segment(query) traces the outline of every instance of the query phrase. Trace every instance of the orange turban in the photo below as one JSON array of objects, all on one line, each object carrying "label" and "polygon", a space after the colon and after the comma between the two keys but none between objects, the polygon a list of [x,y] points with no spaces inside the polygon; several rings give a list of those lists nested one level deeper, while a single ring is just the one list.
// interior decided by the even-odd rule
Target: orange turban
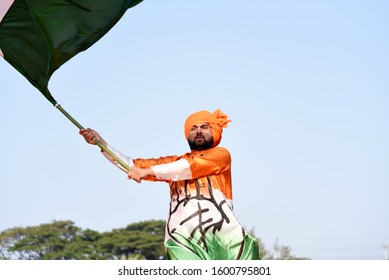
[{"label": "orange turban", "polygon": [[186,120],[184,128],[185,130],[185,136],[187,140],[191,128],[196,124],[205,123],[209,124],[211,128],[214,141],[212,147],[216,147],[221,141],[223,128],[227,128],[228,122],[230,122],[227,115],[222,112],[222,111],[218,109],[212,113],[205,110],[199,111],[190,115]]}]

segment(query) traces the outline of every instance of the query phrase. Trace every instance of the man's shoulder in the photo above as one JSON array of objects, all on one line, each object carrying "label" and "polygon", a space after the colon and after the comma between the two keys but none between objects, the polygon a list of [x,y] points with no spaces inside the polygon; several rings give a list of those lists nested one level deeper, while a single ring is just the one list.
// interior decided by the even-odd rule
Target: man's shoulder
[{"label": "man's shoulder", "polygon": [[229,154],[229,150],[227,148],[218,146],[211,149],[213,149],[219,151],[228,152]]},{"label": "man's shoulder", "polygon": [[216,153],[220,155],[229,156],[230,158],[230,153],[228,149],[224,147],[213,147],[215,148],[211,148],[210,150],[212,153]]}]

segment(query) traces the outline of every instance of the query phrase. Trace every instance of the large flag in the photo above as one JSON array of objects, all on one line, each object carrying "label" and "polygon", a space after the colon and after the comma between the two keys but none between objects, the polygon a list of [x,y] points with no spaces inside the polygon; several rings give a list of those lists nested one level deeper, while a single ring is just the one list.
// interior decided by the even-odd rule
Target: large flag
[{"label": "large flag", "polygon": [[[128,9],[142,2],[142,0],[0,0],[0,55],[6,60],[24,76],[59,110],[80,129],[84,128],[60,106],[51,94],[48,88],[48,84],[53,72],[78,53],[87,49],[102,37],[112,28]],[[114,154],[95,138],[96,144],[118,162],[124,169],[129,170],[129,166]]]},{"label": "large flag", "polygon": [[0,0],[0,55],[14,67],[34,85],[53,105],[57,103],[48,88],[50,78],[55,70],[78,53],[88,48],[103,36],[112,28],[128,9],[139,3],[143,0]]}]

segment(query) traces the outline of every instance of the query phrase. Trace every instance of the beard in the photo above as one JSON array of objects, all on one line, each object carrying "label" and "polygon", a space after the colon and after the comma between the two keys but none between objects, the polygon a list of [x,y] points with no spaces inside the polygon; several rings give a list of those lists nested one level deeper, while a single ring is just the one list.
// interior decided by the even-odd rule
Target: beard
[{"label": "beard", "polygon": [[197,151],[201,150],[205,150],[211,148],[213,143],[213,139],[211,139],[207,140],[204,136],[195,136],[197,137],[193,140],[188,140],[188,143],[192,151],[193,150],[197,150]]}]

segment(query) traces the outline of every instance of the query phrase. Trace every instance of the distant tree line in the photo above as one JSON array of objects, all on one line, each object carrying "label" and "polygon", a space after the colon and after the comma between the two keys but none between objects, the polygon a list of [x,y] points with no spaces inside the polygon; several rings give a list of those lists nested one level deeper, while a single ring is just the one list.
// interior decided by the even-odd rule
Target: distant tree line
[{"label": "distant tree line", "polygon": [[[101,233],[97,231],[88,229],[82,229],[78,227],[71,221],[54,221],[51,223],[28,227],[17,227],[5,230],[0,233],[0,259],[5,260],[138,260],[142,259],[149,260],[162,260],[166,259],[165,249],[163,245],[165,226],[165,221],[159,220],[150,220],[131,224],[130,223],[127,227]],[[258,237],[261,259],[307,259],[293,256],[290,247],[278,244],[278,239],[275,243],[271,252],[265,249],[264,245]]]}]

